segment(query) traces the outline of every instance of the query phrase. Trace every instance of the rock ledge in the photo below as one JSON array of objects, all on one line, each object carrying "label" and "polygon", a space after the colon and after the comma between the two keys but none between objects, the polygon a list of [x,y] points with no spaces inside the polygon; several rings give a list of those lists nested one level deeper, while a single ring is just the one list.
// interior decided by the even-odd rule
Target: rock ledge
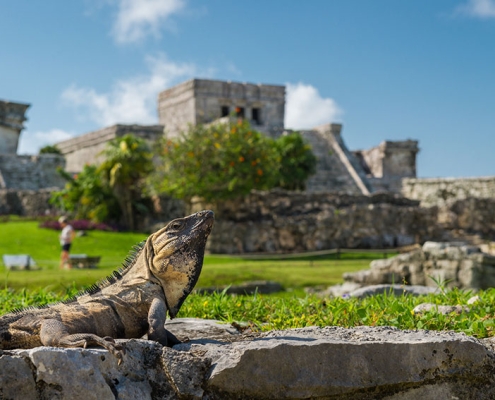
[{"label": "rock ledge", "polygon": [[121,366],[105,349],[66,349],[43,347],[27,350],[4,351],[0,358],[0,398],[48,399],[175,399],[286,399],[313,398],[336,399],[421,399],[458,398],[467,399],[495,397],[495,359],[491,340],[480,341],[466,335],[449,332],[415,331],[403,331],[388,327],[361,327],[350,329],[335,327],[318,328],[314,327],[253,334],[249,333],[239,334],[231,325],[196,319],[178,319],[167,324],[169,329],[180,338],[190,341],[166,349],[153,341],[141,340],[125,340],[127,353]]}]

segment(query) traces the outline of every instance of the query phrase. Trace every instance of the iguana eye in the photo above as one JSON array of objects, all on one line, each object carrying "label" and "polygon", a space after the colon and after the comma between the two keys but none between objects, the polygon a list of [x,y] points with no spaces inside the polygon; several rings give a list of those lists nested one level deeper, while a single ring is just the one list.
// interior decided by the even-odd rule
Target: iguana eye
[{"label": "iguana eye", "polygon": [[183,222],[181,221],[172,221],[169,227],[172,230],[178,230],[182,228],[183,224]]}]

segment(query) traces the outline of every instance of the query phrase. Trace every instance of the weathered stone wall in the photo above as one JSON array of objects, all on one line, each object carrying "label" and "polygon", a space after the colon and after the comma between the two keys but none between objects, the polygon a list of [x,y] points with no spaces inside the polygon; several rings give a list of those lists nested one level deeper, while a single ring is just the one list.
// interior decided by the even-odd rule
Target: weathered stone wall
[{"label": "weathered stone wall", "polygon": [[461,200],[457,200],[451,204],[439,208],[438,217],[438,223],[445,229],[451,231],[461,231],[472,234],[477,234],[481,236],[485,239],[495,240],[495,198],[468,198]]},{"label": "weathered stone wall", "polygon": [[14,154],[0,154],[0,188],[30,190],[35,190],[53,187],[57,187],[61,188],[65,185],[65,181],[57,171],[57,168],[65,168],[65,161],[63,157],[59,155],[49,154],[43,154],[36,156],[18,156]]},{"label": "weathered stone wall", "polygon": [[411,140],[405,141],[384,141],[380,145],[367,150],[359,150],[353,152],[354,156],[359,160],[363,169],[366,172],[369,184],[374,192],[382,190],[400,193],[401,187],[401,182],[403,178],[416,178],[416,156],[419,150],[417,141]]},{"label": "weathered stone wall", "polygon": [[0,154],[16,154],[18,145],[19,137],[19,132],[11,128],[0,125]]},{"label": "weathered stone wall", "polygon": [[328,193],[305,193],[276,190],[269,192],[254,192],[245,199],[223,203],[216,206],[209,206],[198,203],[194,204],[193,210],[210,207],[216,212],[216,223],[208,241],[208,250],[214,253],[273,252],[309,251],[336,248],[381,248],[407,245],[442,238],[445,232],[437,225],[437,208],[426,209],[418,207],[418,203],[392,194],[380,194],[365,196]]},{"label": "weathered stone wall", "polygon": [[[495,240],[495,199],[472,199],[460,200],[449,206],[425,208],[417,206],[419,202],[391,194],[381,193],[368,196],[319,192],[311,193],[276,190],[269,192],[254,192],[244,200],[225,202],[219,205],[207,205],[197,202],[190,209],[181,201],[165,197],[157,197],[152,200],[154,214],[141,220],[141,229],[152,232],[169,221],[200,209],[209,208],[216,212],[216,222],[208,243],[209,251],[216,253],[271,252],[286,252],[309,251],[336,248],[383,248],[422,243],[427,240],[446,240],[459,237],[462,233],[479,235],[486,240]],[[31,216],[44,215],[47,211],[57,213],[48,201],[51,193],[55,188],[38,190],[24,190],[0,189],[0,214],[13,214]]]},{"label": "weathered stone wall", "polygon": [[489,177],[463,178],[417,178],[419,179],[406,178],[402,180],[402,188],[401,193],[406,197],[412,199],[419,200],[424,207],[449,205],[458,200],[470,198],[495,198],[495,176]]},{"label": "weathered stone wall", "polygon": [[49,213],[56,213],[54,206],[49,204],[49,201],[51,194],[57,188],[50,188],[52,189],[29,190],[0,189],[0,215],[40,216]]},{"label": "weathered stone wall", "polygon": [[160,124],[164,125],[167,133],[172,137],[187,129],[189,124],[209,123],[223,117],[227,116],[238,108],[242,108],[241,116],[250,121],[254,128],[272,137],[280,135],[283,129],[285,106],[285,87],[277,85],[267,85],[200,79],[192,79],[160,93],[158,99],[158,111]]},{"label": "weathered stone wall", "polygon": [[99,155],[106,147],[108,142],[113,139],[120,137],[130,133],[147,141],[151,144],[163,136],[163,126],[159,125],[148,126],[138,125],[124,125],[118,124],[60,142],[56,144],[66,159],[66,170],[72,173],[80,172],[86,164],[99,164],[104,159]]}]

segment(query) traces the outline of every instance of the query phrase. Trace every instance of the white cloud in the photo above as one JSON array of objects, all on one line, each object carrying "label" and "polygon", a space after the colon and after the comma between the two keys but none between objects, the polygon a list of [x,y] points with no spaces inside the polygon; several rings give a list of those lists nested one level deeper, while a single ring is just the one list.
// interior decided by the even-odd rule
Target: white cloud
[{"label": "white cloud", "polygon": [[316,126],[327,123],[334,122],[339,119],[343,112],[334,100],[330,98],[322,98],[317,89],[309,85],[300,82],[296,84],[286,83],[286,90],[285,127],[292,129],[310,129]]},{"label": "white cloud", "polygon": [[467,3],[457,7],[456,11],[462,14],[466,14],[474,17],[483,18],[495,18],[495,0],[468,0]]},{"label": "white cloud", "polygon": [[82,117],[95,122],[100,126],[106,126],[121,123],[152,124],[157,123],[156,106],[158,93],[179,80],[190,78],[198,74],[197,68],[192,64],[171,62],[164,55],[156,57],[148,57],[149,74],[116,81],[109,93],[100,93],[92,88],[83,88],[73,85],[66,89],[61,96],[66,105],[73,106],[80,111]]},{"label": "white cloud", "polygon": [[37,154],[42,147],[56,143],[65,140],[69,139],[75,136],[75,134],[59,129],[54,129],[45,132],[39,131],[32,133],[26,130],[22,132],[20,137],[18,149],[18,154]]},{"label": "white cloud", "polygon": [[[164,26],[166,21],[169,20],[170,16],[182,10],[185,5],[185,0],[118,0],[118,10],[112,33],[117,42],[124,43],[139,42],[149,34],[159,37],[160,29]],[[170,28],[170,24],[166,27]]]}]

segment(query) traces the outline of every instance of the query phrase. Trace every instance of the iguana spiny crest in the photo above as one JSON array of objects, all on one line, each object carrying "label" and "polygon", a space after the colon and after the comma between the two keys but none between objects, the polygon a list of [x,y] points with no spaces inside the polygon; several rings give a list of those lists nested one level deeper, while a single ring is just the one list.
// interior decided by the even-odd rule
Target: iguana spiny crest
[{"label": "iguana spiny crest", "polygon": [[165,323],[167,310],[172,318],[176,316],[182,304],[197,282],[201,271],[207,238],[211,231],[215,217],[212,211],[206,210],[173,221],[152,235],[135,250],[134,254],[127,259],[124,267],[101,283],[67,301],[36,308],[30,308],[10,313],[0,317],[0,349],[31,348],[43,345],[63,347],[84,347],[94,345],[102,346],[122,360],[124,349],[122,345],[116,343],[114,339],[140,338],[146,333],[149,339],[169,346],[178,343],[177,338],[165,330]]}]

